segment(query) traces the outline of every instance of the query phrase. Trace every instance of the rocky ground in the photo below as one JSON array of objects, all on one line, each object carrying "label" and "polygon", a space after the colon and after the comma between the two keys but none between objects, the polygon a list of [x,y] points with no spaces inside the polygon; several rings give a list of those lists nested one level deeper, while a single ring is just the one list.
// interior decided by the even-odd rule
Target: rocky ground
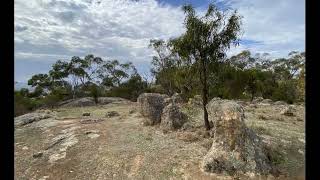
[{"label": "rocky ground", "polygon": [[[204,132],[201,107],[193,104],[182,104],[182,111],[188,114],[188,120],[180,130],[163,130],[160,125],[150,126],[142,125],[146,118],[140,114],[137,103],[126,101],[115,101],[108,104],[102,104],[95,106],[87,106],[79,107],[65,106],[51,110],[39,111],[33,115],[29,115],[28,120],[23,123],[19,119],[15,119],[15,179],[100,179],[236,179],[226,175],[215,175],[203,172],[200,167],[201,161],[211,147],[212,141],[211,134]],[[255,131],[263,140],[267,144],[275,149],[272,161],[280,170],[278,179],[304,179],[304,152],[305,122],[303,105],[294,105],[293,116],[280,114],[287,105],[276,105],[272,103],[258,103],[252,104],[244,102],[239,102],[243,105],[245,112],[245,122],[247,126]],[[270,176],[264,176],[259,179],[274,179]],[[84,113],[90,113],[90,116],[83,116]],[[240,179],[249,179],[246,177],[236,177]]]}]

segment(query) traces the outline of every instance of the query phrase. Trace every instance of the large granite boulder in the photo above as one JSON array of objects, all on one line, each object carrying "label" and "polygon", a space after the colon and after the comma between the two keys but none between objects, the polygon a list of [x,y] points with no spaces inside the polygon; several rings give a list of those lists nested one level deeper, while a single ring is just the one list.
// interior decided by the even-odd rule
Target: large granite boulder
[{"label": "large granite boulder", "polygon": [[178,129],[182,127],[183,125],[187,120],[187,115],[181,111],[180,107],[174,104],[168,104],[163,110],[161,118],[161,127],[165,129],[172,130]]},{"label": "large granite boulder", "polygon": [[162,95],[157,93],[142,93],[137,99],[137,100],[139,107],[140,113],[145,117],[147,117],[146,122],[147,124],[154,125],[160,123],[161,119],[161,115],[164,107],[165,107],[165,102],[164,104],[165,98],[169,97],[168,96]]},{"label": "large granite boulder", "polygon": [[270,161],[265,153],[265,147],[262,141],[251,129],[247,128],[244,122],[244,110],[242,106],[233,101],[225,100],[217,100],[215,101],[210,101],[207,106],[209,118],[214,124],[213,132],[214,134],[213,142],[211,148],[205,157],[204,157],[201,165],[204,171],[215,173],[226,173],[230,175],[241,173],[246,174],[246,173],[263,174],[269,174],[272,168]]}]

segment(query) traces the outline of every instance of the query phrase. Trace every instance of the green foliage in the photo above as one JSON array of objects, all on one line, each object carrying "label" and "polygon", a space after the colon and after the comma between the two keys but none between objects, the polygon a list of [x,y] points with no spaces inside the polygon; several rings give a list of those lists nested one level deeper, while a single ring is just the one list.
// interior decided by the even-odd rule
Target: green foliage
[{"label": "green foliage", "polygon": [[28,85],[31,85],[33,87],[39,87],[37,86],[44,88],[50,86],[50,78],[48,74],[37,74],[33,76],[32,77],[29,81],[28,79]]},{"label": "green foliage", "polygon": [[172,49],[181,59],[194,67],[199,75],[199,80],[202,90],[201,94],[203,98],[204,120],[206,128],[210,130],[207,111],[205,106],[208,102],[209,89],[208,84],[208,78],[210,73],[215,73],[215,68],[209,69],[212,64],[217,64],[217,62],[222,60],[225,56],[225,52],[229,49],[231,44],[237,45],[241,22],[241,18],[236,11],[233,12],[228,16],[218,9],[214,4],[210,4],[205,15],[201,17],[197,16],[194,8],[190,5],[183,6],[183,9],[186,15],[184,23],[186,28],[186,32],[178,38],[171,40]]},{"label": "green foliage", "polygon": [[29,90],[26,88],[21,88],[19,93],[20,93],[21,96],[26,97],[29,95]]},{"label": "green foliage", "polygon": [[297,88],[296,90],[297,84],[298,83],[294,80],[289,80],[287,81],[279,82],[279,86],[275,91],[273,95],[273,99],[276,100],[281,100],[286,101],[286,102],[291,104],[297,101],[298,95]]},{"label": "green foliage", "polygon": [[50,108],[54,108],[56,105],[61,99],[61,97],[57,94],[52,94],[52,93],[48,95],[39,101],[43,104],[43,105]]},{"label": "green foliage", "polygon": [[131,78],[125,82],[120,85],[119,87],[115,87],[108,91],[106,95],[108,96],[112,96],[125,98],[134,101],[136,101],[137,98],[141,93],[146,92],[147,84],[147,82],[143,81],[140,75],[138,74],[134,74],[136,75],[131,76]]},{"label": "green foliage", "polygon": [[154,85],[150,85],[152,86],[146,88],[145,91],[147,93],[156,93],[165,94],[165,88],[164,88],[160,85],[152,84]]},{"label": "green foliage", "polygon": [[19,91],[15,91],[14,94],[14,116],[17,116],[22,115],[31,111],[41,106],[41,104],[38,100],[34,98],[30,98],[26,96],[21,95]]},{"label": "green foliage", "polygon": [[44,94],[44,88],[40,87],[42,86],[37,86],[33,92],[31,93],[29,93],[29,97],[35,97],[35,98],[40,96]]},{"label": "green foliage", "polygon": [[101,92],[99,88],[96,84],[92,84],[89,88],[90,92],[90,96],[93,97],[94,100],[96,104],[98,103],[98,99],[100,95],[101,97]]}]

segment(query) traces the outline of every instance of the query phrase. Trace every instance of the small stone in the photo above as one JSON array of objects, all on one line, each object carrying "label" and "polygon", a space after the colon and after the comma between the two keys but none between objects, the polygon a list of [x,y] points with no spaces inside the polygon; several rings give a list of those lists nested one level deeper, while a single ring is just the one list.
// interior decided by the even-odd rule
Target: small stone
[{"label": "small stone", "polygon": [[68,172],[70,173],[74,172],[72,171],[72,170]]},{"label": "small stone", "polygon": [[284,108],[281,112],[282,115],[289,116],[294,116],[294,111],[295,111],[293,107],[294,106],[288,106]]},{"label": "small stone", "polygon": [[33,154],[33,158],[38,158],[43,156],[43,152],[40,152]]},{"label": "small stone", "polygon": [[258,118],[262,120],[268,120],[270,117],[263,115],[259,115]]},{"label": "small stone", "polygon": [[303,150],[299,149],[298,152],[303,155],[304,154]]},{"label": "small stone", "polygon": [[105,116],[106,117],[110,118],[111,117],[120,116],[120,114],[118,112],[114,111],[109,111],[111,112],[107,112]]},{"label": "small stone", "polygon": [[25,146],[21,149],[23,150],[27,150],[30,149],[26,146]]},{"label": "small stone", "polygon": [[38,180],[45,180],[49,178],[49,176],[43,176],[43,177]]},{"label": "small stone", "polygon": [[90,133],[89,135],[88,133],[88,137],[90,137],[92,139],[96,138],[100,136],[99,134],[94,134]]},{"label": "small stone", "polygon": [[83,112],[82,116],[90,116],[90,113],[86,113],[88,112],[84,113]]},{"label": "small stone", "polygon": [[303,143],[305,143],[305,140],[300,138],[298,140]]}]

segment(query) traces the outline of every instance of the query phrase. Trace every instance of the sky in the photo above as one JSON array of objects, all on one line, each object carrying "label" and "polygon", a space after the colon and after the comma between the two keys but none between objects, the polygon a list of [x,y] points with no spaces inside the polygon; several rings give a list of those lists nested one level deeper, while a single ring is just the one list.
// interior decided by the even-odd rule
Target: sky
[{"label": "sky", "polygon": [[[15,72],[15,81],[26,82],[33,74],[46,73],[50,70],[52,64],[58,60],[70,60],[73,55],[83,57],[88,54],[93,54],[106,60],[117,59],[121,62],[133,62],[140,74],[148,74],[150,70],[150,62],[155,52],[148,47],[150,39],[167,39],[181,35],[184,31],[183,21],[184,15],[180,7],[186,3],[191,3],[199,14],[204,13],[211,1],[207,0],[27,0],[15,0],[14,14]],[[226,53],[230,56],[245,50],[249,50],[253,53],[268,53],[273,57],[286,57],[290,51],[305,51],[305,0],[216,0],[218,7],[222,9],[238,10],[239,14],[243,16],[241,42],[239,46],[233,47]]]}]

